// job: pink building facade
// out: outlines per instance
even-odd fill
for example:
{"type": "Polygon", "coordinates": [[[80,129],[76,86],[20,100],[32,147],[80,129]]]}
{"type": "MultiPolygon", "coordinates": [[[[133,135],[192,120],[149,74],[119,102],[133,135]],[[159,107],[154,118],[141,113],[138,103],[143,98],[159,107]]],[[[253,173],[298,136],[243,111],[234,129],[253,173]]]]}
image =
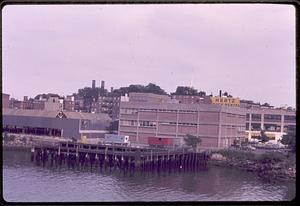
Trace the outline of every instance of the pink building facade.
{"type": "Polygon", "coordinates": [[[202,141],[200,145],[201,148],[225,148],[231,145],[235,139],[241,139],[245,138],[245,126],[246,118],[244,109],[238,108],[232,108],[218,105],[198,104],[189,104],[160,102],[121,102],[120,107],[119,135],[128,135],[132,143],[147,145],[149,137],[173,138],[174,145],[183,145],[186,135],[190,134],[201,138],[202,141]]]}

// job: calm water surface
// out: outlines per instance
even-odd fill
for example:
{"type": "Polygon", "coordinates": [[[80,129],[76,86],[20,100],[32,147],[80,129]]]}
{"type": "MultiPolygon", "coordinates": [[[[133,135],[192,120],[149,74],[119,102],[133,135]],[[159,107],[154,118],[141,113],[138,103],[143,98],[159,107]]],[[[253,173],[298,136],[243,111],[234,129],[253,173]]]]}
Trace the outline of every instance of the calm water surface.
{"type": "Polygon", "coordinates": [[[5,200],[11,202],[56,202],[71,201],[142,201],[245,201],[292,200],[295,196],[295,183],[279,183],[273,184],[263,181],[251,173],[228,168],[210,167],[206,171],[184,173],[136,174],[133,176],[125,175],[117,171],[113,173],[104,173],[85,171],[81,171],[64,168],[59,168],[39,167],[30,161],[30,152],[3,151],[3,195],[5,200]]]}

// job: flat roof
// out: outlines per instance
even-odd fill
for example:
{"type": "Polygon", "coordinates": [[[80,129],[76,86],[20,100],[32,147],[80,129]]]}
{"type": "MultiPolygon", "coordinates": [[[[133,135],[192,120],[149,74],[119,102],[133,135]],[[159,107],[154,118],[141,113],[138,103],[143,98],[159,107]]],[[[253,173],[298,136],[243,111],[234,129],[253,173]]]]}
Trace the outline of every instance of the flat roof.
{"type": "Polygon", "coordinates": [[[151,109],[155,109],[176,110],[182,110],[195,111],[220,112],[224,112],[242,114],[246,115],[246,110],[243,108],[238,107],[226,106],[214,104],[193,104],[173,103],[165,102],[161,103],[151,102],[121,102],[120,104],[120,108],[128,108],[151,109]]]}
{"type": "MultiPolygon", "coordinates": [[[[3,115],[18,116],[22,116],[41,117],[56,118],[57,116],[61,111],[57,111],[37,110],[32,110],[18,109],[2,108],[3,115]]],[[[102,113],[88,113],[78,112],[66,111],[62,111],[62,113],[67,117],[65,118],[74,119],[78,119],[97,120],[108,120],[110,121],[111,119],[108,114],[102,113]]]]}

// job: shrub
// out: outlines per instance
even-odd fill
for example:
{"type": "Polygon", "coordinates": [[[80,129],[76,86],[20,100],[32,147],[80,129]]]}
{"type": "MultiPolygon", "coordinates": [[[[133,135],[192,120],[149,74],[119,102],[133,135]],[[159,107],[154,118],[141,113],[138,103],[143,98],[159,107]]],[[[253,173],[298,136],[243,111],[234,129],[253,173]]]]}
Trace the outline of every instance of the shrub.
{"type": "Polygon", "coordinates": [[[282,154],[278,152],[267,152],[269,153],[265,153],[259,156],[257,160],[262,163],[272,163],[281,162],[285,159],[287,158],[282,154]]]}

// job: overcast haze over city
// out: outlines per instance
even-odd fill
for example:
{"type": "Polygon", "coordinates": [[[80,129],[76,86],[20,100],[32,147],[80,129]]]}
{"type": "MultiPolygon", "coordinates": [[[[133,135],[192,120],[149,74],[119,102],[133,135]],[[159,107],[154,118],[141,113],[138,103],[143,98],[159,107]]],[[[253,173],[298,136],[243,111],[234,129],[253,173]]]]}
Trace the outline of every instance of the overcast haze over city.
{"type": "Polygon", "coordinates": [[[57,93],[63,95],[71,94],[86,86],[90,86],[93,78],[99,87],[101,80],[105,80],[106,88],[126,86],[133,84],[142,84],[155,83],[168,92],[174,92],[177,86],[192,86],[197,89],[217,95],[219,89],[229,92],[232,96],[263,103],[267,102],[275,106],[287,105],[295,107],[295,7],[288,5],[260,4],[222,5],[194,4],[176,5],[171,5],[58,5],[9,5],[4,7],[2,15],[2,32],[3,60],[2,75],[3,93],[9,93],[13,98],[23,99],[24,95],[32,97],[40,93],[57,93]]]}

